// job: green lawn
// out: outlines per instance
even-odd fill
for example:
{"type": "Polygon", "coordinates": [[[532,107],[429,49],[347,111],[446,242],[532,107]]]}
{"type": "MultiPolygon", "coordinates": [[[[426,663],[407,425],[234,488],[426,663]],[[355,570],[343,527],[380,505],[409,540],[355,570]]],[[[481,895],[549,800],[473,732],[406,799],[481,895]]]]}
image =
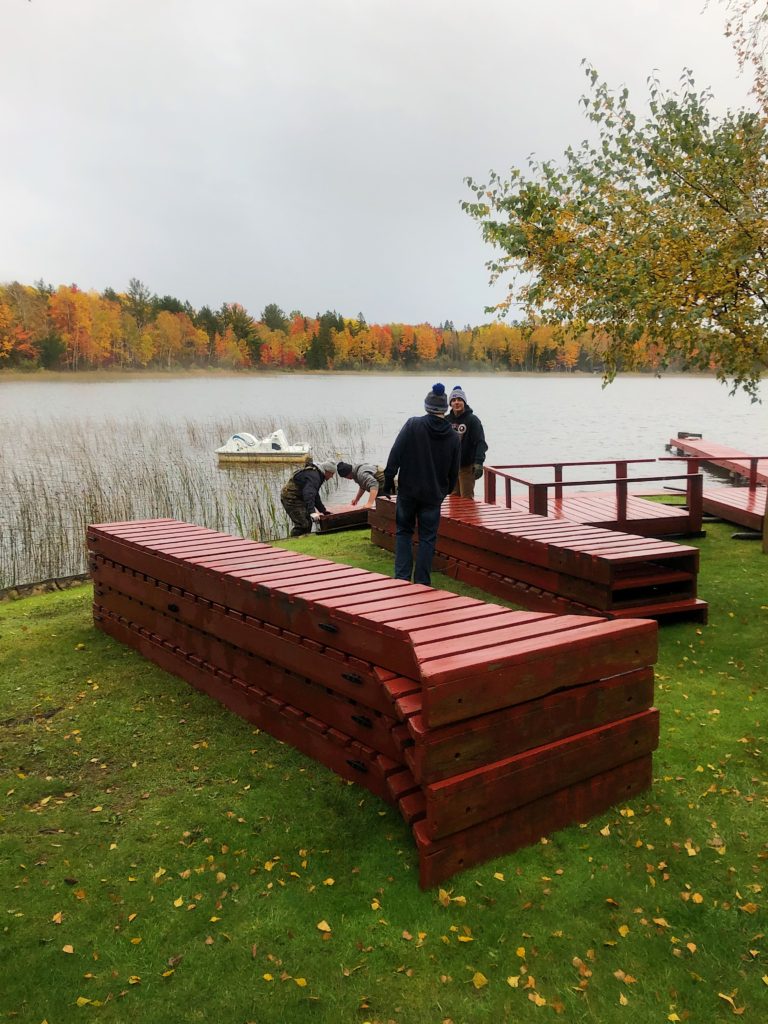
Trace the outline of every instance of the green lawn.
{"type": "MultiPolygon", "coordinates": [[[[411,835],[394,810],[251,726],[92,628],[88,587],[0,605],[0,880],[2,887],[0,1022],[149,1021],[291,1022],[428,1024],[547,1020],[613,1022],[718,1021],[768,1018],[766,703],[768,680],[768,559],[757,544],[730,541],[731,527],[714,524],[703,541],[700,595],[711,603],[710,625],[679,624],[662,627],[656,691],[663,725],[651,792],[590,822],[455,877],[445,892],[420,892],[411,835]]],[[[389,572],[392,560],[358,534],[305,538],[285,546],[389,572]]],[[[436,585],[479,597],[478,592],[436,576],[436,585]]]]}

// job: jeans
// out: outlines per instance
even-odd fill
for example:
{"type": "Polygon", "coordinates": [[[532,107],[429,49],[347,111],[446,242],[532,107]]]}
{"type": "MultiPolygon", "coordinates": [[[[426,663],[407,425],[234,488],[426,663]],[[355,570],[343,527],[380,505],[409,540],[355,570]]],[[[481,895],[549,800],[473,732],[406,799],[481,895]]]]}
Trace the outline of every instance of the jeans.
{"type": "Polygon", "coordinates": [[[426,505],[399,494],[397,499],[396,514],[395,579],[410,580],[413,566],[413,554],[412,543],[415,526],[418,520],[418,542],[413,582],[431,586],[431,569],[440,517],[441,505],[426,505]]]}

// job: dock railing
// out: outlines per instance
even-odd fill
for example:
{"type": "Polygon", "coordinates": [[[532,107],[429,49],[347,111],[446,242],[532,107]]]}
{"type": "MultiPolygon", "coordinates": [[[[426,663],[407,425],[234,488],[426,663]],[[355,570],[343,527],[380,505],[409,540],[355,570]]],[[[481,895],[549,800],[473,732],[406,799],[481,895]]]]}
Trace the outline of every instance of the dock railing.
{"type": "Polygon", "coordinates": [[[700,532],[702,523],[703,479],[698,467],[687,466],[687,471],[681,474],[638,477],[628,477],[628,470],[631,465],[657,462],[654,458],[518,464],[484,467],[484,500],[492,505],[497,503],[497,481],[504,480],[504,507],[511,508],[512,484],[519,483],[527,488],[529,513],[548,516],[550,490],[554,489],[554,502],[562,502],[564,488],[613,485],[615,489],[616,505],[616,523],[624,526],[627,522],[627,502],[630,484],[643,483],[666,483],[670,481],[684,481],[690,533],[700,532]],[[568,481],[563,480],[563,470],[568,467],[614,466],[615,477],[611,478],[568,481]],[[509,470],[552,469],[554,480],[538,482],[512,474],[509,470]]]}
{"type": "MultiPolygon", "coordinates": [[[[737,460],[735,456],[731,461],[748,462],[749,466],[749,473],[747,478],[747,485],[750,490],[755,490],[758,485],[758,464],[762,461],[768,461],[768,456],[759,456],[739,455],[737,460]]],[[[714,460],[710,457],[700,456],[665,456],[660,458],[659,461],[681,461],[687,463],[689,473],[698,473],[700,468],[701,463],[709,462],[713,464],[714,460]]]]}

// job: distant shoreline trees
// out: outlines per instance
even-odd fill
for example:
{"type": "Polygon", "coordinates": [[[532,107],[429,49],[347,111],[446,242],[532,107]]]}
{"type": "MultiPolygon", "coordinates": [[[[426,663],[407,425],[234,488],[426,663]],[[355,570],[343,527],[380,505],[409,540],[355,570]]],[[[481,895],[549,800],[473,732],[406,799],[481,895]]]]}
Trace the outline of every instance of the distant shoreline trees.
{"type": "MultiPolygon", "coordinates": [[[[571,372],[605,373],[608,341],[604,332],[588,330],[565,336],[544,323],[529,325],[496,322],[457,330],[449,320],[437,327],[427,324],[369,324],[361,313],[351,319],[330,311],[312,317],[296,310],[287,314],[272,302],[255,318],[239,303],[225,303],[216,311],[205,305],[199,309],[170,295],[158,296],[134,277],[126,290],[83,291],[76,284],[53,286],[40,281],[30,285],[14,282],[0,285],[0,369],[76,371],[103,370],[246,369],[343,370],[424,369],[446,367],[542,373],[571,372]]],[[[655,373],[660,364],[654,348],[639,341],[633,368],[655,373]]],[[[686,369],[682,363],[671,369],[686,369]]]]}

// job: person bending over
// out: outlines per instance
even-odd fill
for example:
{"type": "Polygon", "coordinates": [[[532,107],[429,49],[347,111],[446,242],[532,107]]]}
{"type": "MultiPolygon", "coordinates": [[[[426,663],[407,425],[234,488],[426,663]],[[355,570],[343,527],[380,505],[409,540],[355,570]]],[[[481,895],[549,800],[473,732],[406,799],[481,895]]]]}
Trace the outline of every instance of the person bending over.
{"type": "Polygon", "coordinates": [[[449,406],[443,383],[435,383],[424,401],[426,415],[409,419],[401,429],[392,447],[385,469],[382,497],[393,493],[395,475],[399,472],[396,516],[395,578],[410,580],[413,567],[413,533],[418,522],[418,544],[413,578],[416,583],[431,585],[431,569],[443,499],[454,489],[458,477],[460,457],[460,440],[445,418],[449,406]]]}
{"type": "Polygon", "coordinates": [[[315,511],[323,515],[328,514],[319,494],[321,486],[335,474],[335,464],[329,461],[317,465],[312,463],[293,473],[281,490],[281,502],[293,525],[290,536],[297,537],[311,532],[312,516],[315,511]]]}
{"type": "Polygon", "coordinates": [[[369,508],[375,504],[376,498],[384,483],[384,468],[373,464],[363,463],[353,465],[342,461],[337,463],[336,469],[339,476],[345,479],[352,479],[358,486],[358,491],[354,499],[349,503],[355,506],[365,493],[368,492],[368,500],[364,507],[369,508]]]}

